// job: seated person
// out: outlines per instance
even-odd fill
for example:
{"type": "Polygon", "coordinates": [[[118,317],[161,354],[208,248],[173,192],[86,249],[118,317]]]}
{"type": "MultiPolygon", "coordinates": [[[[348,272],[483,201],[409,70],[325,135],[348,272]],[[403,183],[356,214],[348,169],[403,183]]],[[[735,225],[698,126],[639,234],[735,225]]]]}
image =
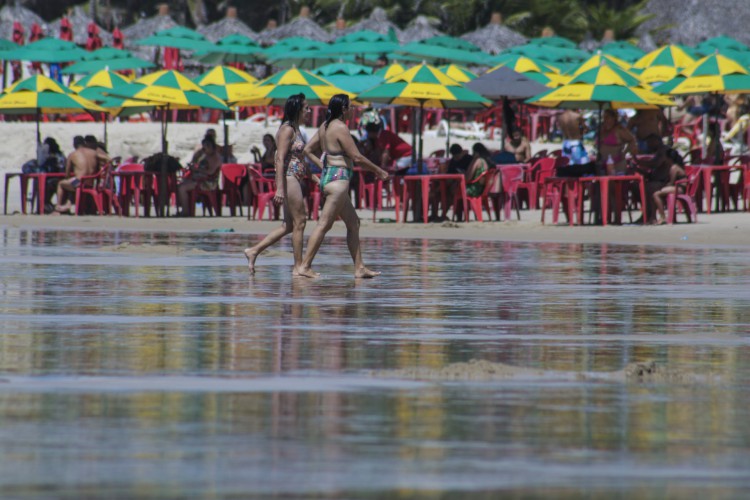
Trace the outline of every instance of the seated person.
{"type": "Polygon", "coordinates": [[[471,164],[472,156],[458,144],[452,144],[449,150],[450,158],[447,169],[447,173],[452,174],[465,174],[471,164]]]}
{"type": "Polygon", "coordinates": [[[704,163],[710,165],[719,165],[723,164],[725,154],[721,140],[719,122],[710,122],[707,131],[707,143],[706,156],[703,160],[704,163]]]}
{"type": "Polygon", "coordinates": [[[366,128],[368,138],[374,140],[377,147],[381,152],[381,158],[379,164],[384,170],[392,170],[391,165],[395,161],[395,170],[405,170],[412,166],[412,147],[395,133],[387,130],[382,130],[378,123],[367,123],[366,128]]]}
{"type": "Polygon", "coordinates": [[[666,117],[661,109],[638,109],[634,116],[629,119],[626,126],[635,136],[639,154],[645,154],[649,152],[647,141],[646,139],[653,134],[663,137],[667,136],[670,126],[666,117]]]}
{"type": "Polygon", "coordinates": [[[491,160],[491,153],[482,143],[475,143],[472,147],[473,154],[471,163],[465,174],[466,182],[466,193],[468,197],[476,197],[481,196],[485,186],[484,180],[475,182],[480,176],[490,168],[494,168],[494,164],[491,160]]]}
{"type": "Polygon", "coordinates": [[[73,141],[74,151],[68,156],[65,166],[65,178],[59,181],[57,188],[57,204],[54,209],[54,214],[69,213],[73,207],[72,200],[76,198],[74,194],[81,181],[82,177],[96,174],[100,168],[100,164],[104,164],[110,160],[106,154],[97,149],[93,149],[86,146],[85,139],[81,136],[75,136],[73,141]]]}
{"type": "Polygon", "coordinates": [[[669,165],[669,176],[666,185],[659,190],[653,193],[653,199],[658,215],[655,223],[659,225],[666,223],[666,217],[664,204],[664,200],[668,194],[676,193],[678,189],[675,182],[686,177],[683,160],[681,156],[675,150],[670,148],[667,151],[665,164],[669,165]]]}
{"type": "Polygon", "coordinates": [[[186,216],[189,212],[189,196],[190,192],[197,188],[206,191],[214,190],[218,187],[219,175],[221,170],[222,160],[217,146],[214,139],[208,133],[202,141],[203,153],[200,157],[199,164],[190,163],[189,174],[178,186],[177,191],[178,202],[181,210],[177,216],[186,216]]]}
{"type": "Polygon", "coordinates": [[[514,155],[517,163],[528,163],[532,157],[531,152],[530,144],[527,138],[523,134],[520,128],[514,127],[509,137],[506,137],[504,144],[504,150],[514,155]]]}
{"type": "Polygon", "coordinates": [[[262,154],[257,146],[253,146],[250,150],[253,156],[255,163],[260,165],[262,173],[275,173],[275,163],[274,165],[276,150],[275,138],[270,134],[265,134],[262,139],[262,143],[265,151],[262,154]]]}
{"type": "Polygon", "coordinates": [[[638,153],[637,146],[635,137],[619,122],[619,116],[617,111],[611,108],[604,110],[599,142],[600,148],[600,156],[607,168],[606,175],[622,174],[626,172],[627,165],[625,153],[628,152],[635,158],[638,153]]]}

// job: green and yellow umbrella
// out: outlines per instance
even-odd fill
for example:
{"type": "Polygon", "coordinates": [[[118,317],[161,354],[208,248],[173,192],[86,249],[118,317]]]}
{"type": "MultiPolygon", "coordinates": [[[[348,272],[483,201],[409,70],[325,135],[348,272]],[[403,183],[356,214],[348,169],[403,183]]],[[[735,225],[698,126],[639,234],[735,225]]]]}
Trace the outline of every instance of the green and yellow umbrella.
{"type": "Polygon", "coordinates": [[[712,54],[701,59],[682,71],[674,78],[655,88],[657,93],[674,95],[683,94],[693,94],[716,93],[726,94],[737,93],[750,93],[750,72],[738,62],[718,54],[712,54]]]}
{"type": "MultiPolygon", "coordinates": [[[[465,108],[489,106],[491,102],[480,95],[466,88],[434,67],[423,63],[388,79],[382,84],[359,94],[358,100],[415,107],[420,109],[419,124],[423,122],[422,118],[423,108],[465,108]]],[[[419,139],[418,165],[422,165],[422,134],[420,125],[419,139]]]]}
{"type": "Polygon", "coordinates": [[[37,143],[41,142],[40,125],[40,114],[45,113],[56,113],[61,114],[97,111],[102,112],[106,111],[93,102],[77,95],[69,88],[42,75],[36,75],[18,82],[8,88],[0,97],[0,112],[7,114],[34,114],[36,118],[36,131],[37,143]]]}
{"type": "Polygon", "coordinates": [[[653,66],[668,66],[678,68],[684,68],[692,65],[696,61],[695,53],[690,49],[684,46],[676,44],[672,44],[661,47],[647,54],[634,63],[633,67],[637,69],[646,69],[653,66]]]}
{"type": "Polygon", "coordinates": [[[258,80],[250,74],[244,71],[234,68],[226,66],[217,66],[201,75],[195,79],[195,83],[210,93],[226,101],[235,101],[240,95],[248,93],[254,87],[258,80]]]}
{"type": "Polygon", "coordinates": [[[401,73],[405,72],[407,68],[400,64],[396,62],[384,67],[379,69],[373,73],[376,76],[378,76],[386,80],[401,73]]]}
{"type": "Polygon", "coordinates": [[[180,73],[174,70],[162,70],[142,76],[129,84],[120,86],[112,89],[111,95],[145,101],[158,102],[171,109],[189,109],[204,108],[228,111],[228,107],[222,100],[206,91],[198,85],[180,73]]]}
{"type": "Polygon", "coordinates": [[[570,77],[566,75],[561,75],[558,68],[540,60],[533,59],[519,54],[514,54],[506,53],[497,56],[494,60],[498,64],[490,69],[488,73],[492,72],[502,67],[507,67],[537,82],[550,87],[556,87],[569,81],[570,77]]]}
{"type": "MultiPolygon", "coordinates": [[[[113,111],[107,106],[101,104],[110,99],[107,93],[111,91],[113,88],[129,84],[130,80],[117,73],[107,70],[101,70],[93,74],[85,77],[72,84],[70,88],[80,96],[96,102],[102,107],[106,109],[109,114],[114,115],[113,111]]],[[[104,144],[108,143],[107,119],[103,116],[104,128],[104,144]]]]}
{"type": "Polygon", "coordinates": [[[454,64],[449,65],[445,65],[438,67],[439,70],[454,80],[460,83],[465,83],[471,81],[479,76],[465,68],[465,67],[454,64]]]}
{"type": "Polygon", "coordinates": [[[283,104],[292,95],[302,93],[306,96],[308,104],[327,104],[331,97],[337,94],[348,94],[351,98],[355,95],[339,88],[322,78],[307,71],[296,68],[291,68],[275,74],[259,82],[245,94],[237,97],[239,98],[231,103],[237,106],[245,106],[283,104]]]}
{"type": "Polygon", "coordinates": [[[605,63],[611,66],[614,65],[625,71],[629,71],[631,67],[627,62],[614,56],[598,53],[587,60],[578,67],[572,74],[573,78],[589,70],[600,66],[605,63]]]}

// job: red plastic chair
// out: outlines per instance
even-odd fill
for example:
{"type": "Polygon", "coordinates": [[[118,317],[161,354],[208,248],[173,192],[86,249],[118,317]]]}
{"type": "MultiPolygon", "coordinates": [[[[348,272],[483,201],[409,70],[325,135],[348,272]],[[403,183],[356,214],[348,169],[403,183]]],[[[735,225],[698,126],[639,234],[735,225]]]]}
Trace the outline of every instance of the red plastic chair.
{"type": "Polygon", "coordinates": [[[242,199],[241,186],[243,179],[246,179],[248,175],[247,166],[242,164],[222,164],[221,169],[222,188],[221,191],[225,203],[228,207],[232,216],[236,215],[237,206],[241,217],[243,215],[242,208],[242,199]]]}
{"type": "MultiPolygon", "coordinates": [[[[509,221],[513,205],[515,205],[518,220],[520,220],[520,202],[518,196],[518,190],[524,178],[524,174],[525,164],[512,164],[508,165],[502,165],[498,167],[502,180],[502,188],[501,197],[503,204],[504,219],[509,221]]],[[[500,220],[499,211],[496,207],[496,211],[497,219],[500,220]]]]}
{"type": "Polygon", "coordinates": [[[309,185],[308,208],[308,217],[314,220],[318,220],[321,202],[321,196],[320,185],[310,180],[309,185]]]}
{"type": "Polygon", "coordinates": [[[98,215],[109,214],[113,205],[119,216],[122,212],[118,198],[115,193],[112,175],[112,165],[108,164],[96,174],[80,177],[81,181],[76,190],[75,201],[75,214],[80,216],[83,212],[83,204],[88,201],[93,201],[98,215]]]}
{"type": "MultiPolygon", "coordinates": [[[[496,168],[490,168],[481,174],[474,180],[466,183],[467,186],[484,182],[484,188],[479,197],[471,197],[467,195],[469,210],[474,213],[475,217],[478,222],[483,222],[483,210],[487,211],[489,221],[493,220],[489,205],[489,195],[494,183],[494,179],[498,172],[496,168]]],[[[457,194],[454,200],[453,207],[454,218],[457,213],[457,209],[462,203],[459,195],[457,194]]]]}
{"type": "Polygon", "coordinates": [[[202,207],[203,215],[205,216],[207,207],[210,216],[221,216],[221,188],[217,185],[216,189],[203,190],[199,184],[189,192],[189,202],[190,216],[195,216],[195,205],[198,200],[202,200],[202,207]]]}
{"type": "MultiPolygon", "coordinates": [[[[274,218],[279,219],[279,209],[273,204],[276,188],[276,184],[274,179],[266,178],[255,168],[249,166],[248,170],[250,177],[250,186],[253,194],[252,219],[261,220],[267,207],[270,221],[274,218]]],[[[250,206],[248,209],[248,219],[251,218],[250,206]]]]}
{"type": "MultiPolygon", "coordinates": [[[[129,209],[132,200],[135,209],[135,217],[139,218],[141,193],[144,189],[143,178],[135,177],[122,177],[119,187],[117,195],[123,215],[129,215],[129,209]]],[[[144,164],[126,164],[117,167],[117,173],[131,173],[129,172],[141,173],[145,171],[144,164]]],[[[149,205],[148,200],[146,200],[146,212],[147,214],[149,205]]]]}
{"type": "Polygon", "coordinates": [[[685,213],[688,222],[697,222],[697,208],[696,195],[701,185],[702,172],[699,167],[686,166],[687,179],[682,179],[674,184],[679,188],[681,186],[685,188],[685,193],[670,193],[667,197],[667,224],[673,224],[676,220],[676,213],[680,211],[685,213]]]}
{"type": "Polygon", "coordinates": [[[546,178],[554,176],[555,172],[557,166],[562,164],[562,157],[558,158],[552,157],[548,157],[540,160],[532,167],[533,175],[535,182],[534,190],[536,199],[535,203],[538,209],[539,205],[539,198],[541,197],[543,205],[546,201],[546,195],[544,182],[546,178]]]}

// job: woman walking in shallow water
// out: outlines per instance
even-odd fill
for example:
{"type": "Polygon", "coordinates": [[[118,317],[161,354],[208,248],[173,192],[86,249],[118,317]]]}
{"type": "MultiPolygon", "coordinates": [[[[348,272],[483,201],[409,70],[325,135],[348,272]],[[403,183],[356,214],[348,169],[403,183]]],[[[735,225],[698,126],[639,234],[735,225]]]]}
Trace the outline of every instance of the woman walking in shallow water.
{"type": "Polygon", "coordinates": [[[319,276],[311,268],[312,262],[321,245],[325,235],[330,229],[337,218],[341,217],[347,227],[347,245],[355,266],[355,278],[371,278],[381,273],[369,270],[364,264],[362,259],[359,236],[359,219],[349,197],[349,183],[353,173],[353,164],[366,168],[382,180],[388,179],[388,173],[367,159],[357,148],[351,136],[346,122],[350,114],[349,97],[345,94],[337,94],[330,99],[325,123],[319,129],[304,149],[304,154],[322,170],[320,186],[325,196],[325,202],[317,225],[309,239],[306,254],[296,274],[307,277],[315,277],[319,276]],[[312,152],[321,149],[325,154],[324,163],[312,152]]]}
{"type": "Polygon", "coordinates": [[[307,216],[305,202],[304,189],[308,172],[303,153],[305,143],[299,129],[301,123],[305,121],[311,112],[304,95],[300,93],[289,97],[286,102],[282,121],[276,136],[277,147],[274,161],[276,173],[276,192],[273,200],[276,205],[283,205],[284,220],[281,226],[270,233],[255,246],[245,249],[244,253],[247,259],[249,272],[254,275],[256,259],[263,251],[291,232],[294,258],[294,273],[300,267],[302,260],[303,239],[307,216]]]}

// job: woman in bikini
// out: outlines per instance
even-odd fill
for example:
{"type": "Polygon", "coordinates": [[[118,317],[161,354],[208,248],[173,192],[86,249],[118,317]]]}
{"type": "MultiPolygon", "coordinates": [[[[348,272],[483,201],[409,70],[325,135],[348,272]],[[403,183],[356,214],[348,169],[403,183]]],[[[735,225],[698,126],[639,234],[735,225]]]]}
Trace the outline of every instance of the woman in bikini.
{"type": "Polygon", "coordinates": [[[600,141],[600,159],[607,167],[607,175],[624,174],[627,166],[625,155],[626,149],[634,158],[638,153],[636,139],[626,128],[619,123],[617,111],[613,109],[608,109],[604,111],[603,122],[600,131],[601,136],[600,141]],[[608,165],[610,157],[612,161],[612,166],[608,165]]]}
{"type": "Polygon", "coordinates": [[[247,259],[249,272],[254,275],[256,259],[264,250],[278,241],[286,235],[291,233],[294,258],[294,274],[300,265],[302,258],[303,239],[307,216],[304,192],[308,171],[303,152],[305,145],[299,127],[306,120],[310,113],[304,94],[300,93],[289,97],[285,105],[284,116],[276,136],[277,147],[275,157],[276,181],[276,191],[273,202],[284,207],[284,220],[281,226],[270,233],[255,246],[245,249],[244,253],[247,259]]]}
{"type": "Polygon", "coordinates": [[[350,116],[350,106],[349,97],[345,94],[336,94],[329,102],[326,120],[304,149],[305,155],[322,170],[320,182],[321,190],[325,196],[325,202],[317,226],[308,240],[308,247],[304,258],[296,274],[307,277],[315,277],[319,275],[311,270],[311,266],[326,234],[331,228],[335,220],[340,216],[347,228],[347,245],[355,266],[355,278],[371,278],[381,273],[369,270],[363,263],[359,238],[359,219],[349,197],[349,183],[353,173],[353,164],[357,164],[374,173],[380,180],[388,179],[388,173],[367,159],[357,148],[351,136],[346,121],[350,116]],[[323,162],[312,152],[320,150],[326,155],[323,162]]]}

